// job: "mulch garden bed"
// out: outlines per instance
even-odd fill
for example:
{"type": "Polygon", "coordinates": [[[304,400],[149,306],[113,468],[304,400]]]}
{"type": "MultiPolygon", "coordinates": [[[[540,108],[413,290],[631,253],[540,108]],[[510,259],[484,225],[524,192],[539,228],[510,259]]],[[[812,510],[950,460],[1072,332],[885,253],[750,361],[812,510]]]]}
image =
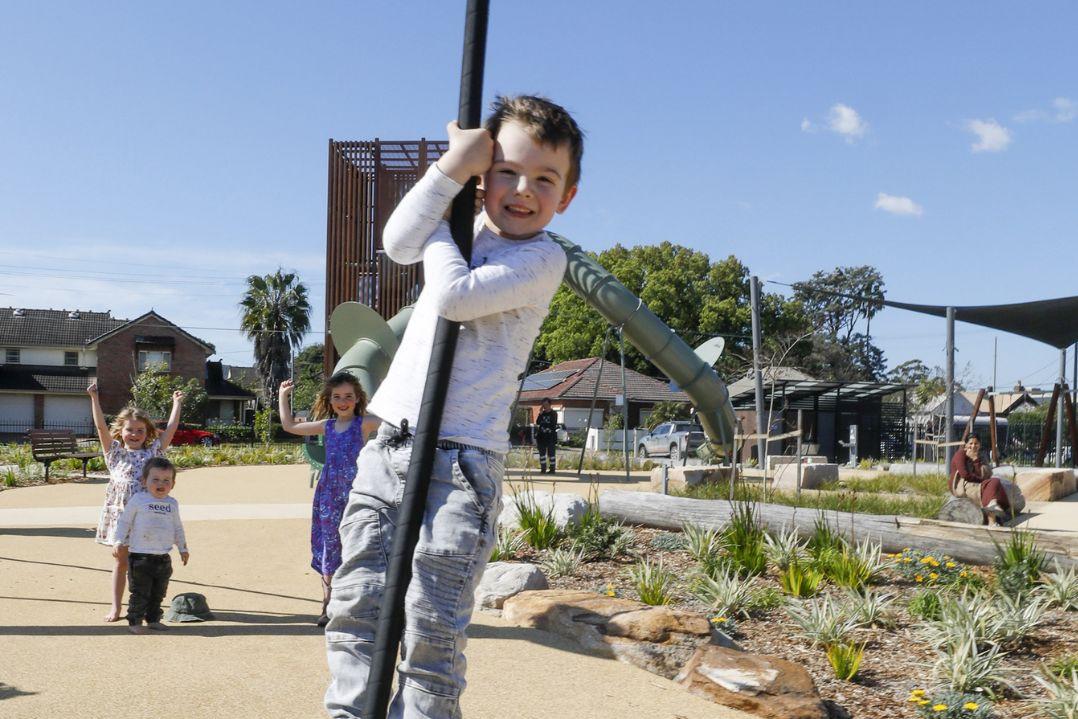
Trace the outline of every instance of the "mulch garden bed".
{"type": "MultiPolygon", "coordinates": [[[[920,714],[908,699],[912,690],[930,688],[934,653],[912,630],[920,620],[906,612],[906,603],[921,586],[896,573],[884,571],[885,581],[873,587],[875,591],[893,595],[898,622],[896,629],[858,629],[856,640],[868,642],[859,675],[852,681],[837,680],[822,647],[812,648],[782,607],[763,611],[750,619],[739,619],[735,640],[746,651],[780,657],[805,667],[814,679],[822,699],[859,719],[918,718],[920,714]]],[[[1014,673],[1008,678],[1016,691],[995,703],[995,716],[1001,719],[1033,717],[1037,714],[1024,698],[1044,697],[1044,691],[1033,677],[1041,663],[1078,653],[1078,612],[1066,612],[1055,608],[1048,610],[1046,622],[1037,628],[1021,650],[1010,654],[1003,665],[1014,673]]],[[[616,559],[584,562],[575,576],[549,578],[551,588],[603,592],[612,587],[619,597],[638,599],[628,571],[637,559],[621,556],[616,559]]],[[[657,548],[652,540],[666,532],[632,526],[634,548],[639,556],[662,561],[664,566],[675,574],[673,606],[707,614],[707,608],[689,593],[689,579],[695,568],[695,561],[683,550],[669,551],[657,548]]],[[[758,586],[781,591],[774,567],[765,575],[751,580],[758,586]]],[[[528,548],[515,561],[541,562],[542,553],[528,548]]],[[[839,594],[841,590],[826,584],[822,593],[839,594]]],[[[987,575],[989,570],[970,569],[987,575]]],[[[843,716],[838,710],[832,716],[843,716]]]]}

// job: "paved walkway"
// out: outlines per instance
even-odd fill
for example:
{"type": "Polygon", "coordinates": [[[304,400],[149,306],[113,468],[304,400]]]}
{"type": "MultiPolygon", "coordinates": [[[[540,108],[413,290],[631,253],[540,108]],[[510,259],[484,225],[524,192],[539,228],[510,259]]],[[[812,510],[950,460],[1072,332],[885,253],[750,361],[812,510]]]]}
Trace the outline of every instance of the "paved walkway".
{"type": "MultiPolygon", "coordinates": [[[[308,564],[310,490],[305,466],[200,469],[181,472],[174,495],[179,498],[191,547],[190,565],[176,563],[170,594],[195,590],[206,595],[218,621],[174,626],[169,633],[133,638],[121,624],[104,624],[111,556],[92,540],[105,480],[24,488],[0,492],[0,636],[4,661],[0,663],[0,717],[26,719],[74,714],[88,718],[196,719],[226,716],[323,717],[320,700],[328,680],[321,633],[312,623],[319,606],[319,580],[308,564]]],[[[469,632],[469,687],[462,700],[468,719],[620,719],[627,716],[654,719],[719,719],[748,717],[693,696],[671,682],[628,665],[581,654],[574,645],[552,634],[510,626],[494,615],[479,612],[469,632]]],[[[587,483],[558,482],[558,491],[587,491],[587,483]]]]}

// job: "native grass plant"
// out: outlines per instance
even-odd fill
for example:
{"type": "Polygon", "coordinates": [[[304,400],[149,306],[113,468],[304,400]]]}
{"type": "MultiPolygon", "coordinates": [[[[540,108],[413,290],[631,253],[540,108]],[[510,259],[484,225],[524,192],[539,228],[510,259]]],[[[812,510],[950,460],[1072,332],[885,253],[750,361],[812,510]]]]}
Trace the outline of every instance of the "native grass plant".
{"type": "Polygon", "coordinates": [[[1066,679],[1073,673],[1078,672],[1078,654],[1071,654],[1059,657],[1050,662],[1044,667],[1044,671],[1060,678],[1066,679]]]}
{"type": "Polygon", "coordinates": [[[914,495],[938,497],[945,499],[949,494],[947,476],[943,474],[907,473],[892,474],[888,472],[879,474],[873,478],[851,478],[842,480],[842,484],[846,489],[857,492],[861,495],[868,494],[914,495]]]}
{"type": "Polygon", "coordinates": [[[795,528],[785,529],[774,535],[769,533],[765,535],[765,552],[767,559],[781,571],[786,569],[790,564],[797,563],[805,559],[807,555],[804,543],[800,539],[795,528]]]}
{"type": "Polygon", "coordinates": [[[866,541],[854,546],[844,545],[840,550],[830,549],[821,552],[818,561],[825,575],[837,586],[859,591],[864,589],[868,584],[878,581],[884,566],[881,556],[881,545],[866,541]]]}
{"type": "Polygon", "coordinates": [[[942,650],[956,647],[969,640],[980,645],[998,645],[998,611],[988,594],[968,592],[959,596],[940,596],[939,617],[925,622],[919,628],[921,636],[933,649],[942,650]]]}
{"type": "Polygon", "coordinates": [[[786,610],[791,619],[800,627],[802,636],[809,640],[813,647],[821,645],[827,647],[838,644],[850,643],[852,633],[857,629],[857,621],[846,613],[846,608],[826,596],[818,600],[788,605],[786,610]]]}
{"type": "Polygon", "coordinates": [[[767,559],[765,549],[765,539],[767,535],[757,519],[757,508],[755,503],[740,502],[733,505],[730,521],[721,531],[720,538],[722,554],[728,561],[728,565],[744,578],[765,573],[767,567],[767,559]]]}
{"type": "Polygon", "coordinates": [[[866,643],[843,642],[826,646],[826,656],[837,678],[846,681],[852,681],[858,674],[864,655],[866,643]]]}
{"type": "Polygon", "coordinates": [[[722,546],[719,531],[702,527],[689,523],[682,526],[682,546],[696,562],[701,563],[718,554],[722,546]]]}
{"type": "Polygon", "coordinates": [[[727,570],[711,575],[700,571],[693,580],[690,591],[698,600],[707,605],[712,613],[728,617],[739,616],[746,618],[750,616],[750,609],[753,597],[753,587],[749,581],[740,577],[736,572],[727,570]]]}
{"type": "Polygon", "coordinates": [[[514,506],[516,510],[521,533],[526,544],[535,549],[542,550],[555,546],[561,538],[562,534],[554,519],[554,510],[552,505],[545,508],[541,506],[533,491],[526,489],[515,493],[513,499],[514,506]]]}
{"type": "Polygon", "coordinates": [[[1067,676],[1059,676],[1044,670],[1034,678],[1046,691],[1047,697],[1033,701],[1037,716],[1047,719],[1078,719],[1078,670],[1073,669],[1067,676]]]}
{"type": "Polygon", "coordinates": [[[1035,536],[1031,531],[1013,530],[1005,544],[996,544],[996,556],[994,563],[997,584],[1000,591],[1013,596],[1023,596],[1032,590],[1047,566],[1047,558],[1044,552],[1037,548],[1035,536]]]}
{"type": "Polygon", "coordinates": [[[170,447],[167,452],[167,457],[180,469],[216,466],[296,464],[302,462],[302,445],[298,443],[272,443],[267,445],[228,445],[212,447],[204,447],[200,445],[189,445],[170,447]]]}
{"type": "Polygon", "coordinates": [[[987,719],[992,716],[992,702],[981,694],[960,692],[948,690],[929,692],[923,689],[913,689],[907,701],[916,704],[919,714],[923,717],[950,719],[987,719]]]}
{"type": "Polygon", "coordinates": [[[629,569],[629,575],[638,595],[640,601],[648,605],[655,606],[669,604],[674,600],[671,590],[674,578],[672,573],[665,568],[661,559],[656,563],[652,563],[650,559],[646,557],[629,569]]]}
{"type": "Polygon", "coordinates": [[[1039,590],[1040,594],[1044,597],[1050,606],[1056,606],[1065,611],[1078,611],[1078,573],[1073,566],[1064,572],[1057,561],[1054,574],[1046,573],[1042,575],[1039,590]]]}
{"type": "Polygon", "coordinates": [[[994,633],[992,639],[1005,648],[1020,647],[1037,627],[1044,623],[1048,606],[1043,597],[1023,597],[1019,598],[997,591],[993,604],[996,614],[992,629],[994,633]]]}
{"type": "Polygon", "coordinates": [[[823,576],[812,563],[793,562],[780,572],[779,581],[783,591],[792,597],[801,598],[813,596],[818,593],[823,576]]]}
{"type": "Polygon", "coordinates": [[[1005,654],[996,644],[979,644],[974,636],[970,634],[956,644],[948,644],[937,649],[937,659],[933,666],[933,675],[938,682],[956,692],[981,692],[993,699],[998,697],[1001,689],[1009,686],[1001,665],[1005,654]]]}
{"type": "Polygon", "coordinates": [[[526,548],[527,544],[522,534],[506,527],[499,527],[494,546],[490,559],[491,562],[502,561],[510,561],[516,559],[526,548]]]}
{"type": "Polygon", "coordinates": [[[2,477],[2,482],[5,487],[14,487],[18,486],[19,476],[16,472],[16,469],[8,468],[4,470],[2,477]]]}
{"type": "Polygon", "coordinates": [[[896,626],[897,621],[891,606],[893,599],[893,594],[880,594],[867,589],[862,592],[848,589],[845,594],[845,600],[848,614],[854,618],[860,626],[869,628],[874,627],[889,629],[896,626]]]}
{"type": "Polygon", "coordinates": [[[907,605],[907,610],[912,617],[928,621],[934,621],[940,619],[942,611],[942,601],[940,593],[936,591],[927,589],[921,591],[914,595],[907,605]]]}
{"type": "Polygon", "coordinates": [[[815,520],[813,532],[805,545],[808,553],[812,558],[818,561],[822,558],[826,559],[830,554],[840,552],[847,546],[847,542],[840,532],[829,523],[822,513],[815,520]]]}
{"type": "Polygon", "coordinates": [[[584,550],[578,549],[574,543],[568,548],[555,548],[549,551],[541,563],[541,567],[548,576],[557,577],[574,576],[579,570],[584,558],[584,550]]]}
{"type": "MultiPolygon", "coordinates": [[[[810,495],[806,493],[799,498],[793,492],[777,491],[758,486],[743,484],[734,488],[734,501],[764,502],[813,510],[830,510],[840,512],[854,511],[868,514],[897,515],[935,519],[946,500],[946,496],[911,494],[903,496],[871,493],[824,491],[810,495]]],[[[729,487],[720,483],[706,483],[701,485],[676,492],[678,495],[701,499],[729,499],[729,487]]]]}
{"type": "Polygon", "coordinates": [[[764,587],[753,591],[749,599],[748,606],[749,613],[757,612],[761,612],[777,608],[782,606],[786,603],[786,599],[783,594],[772,587],[764,587]]]}

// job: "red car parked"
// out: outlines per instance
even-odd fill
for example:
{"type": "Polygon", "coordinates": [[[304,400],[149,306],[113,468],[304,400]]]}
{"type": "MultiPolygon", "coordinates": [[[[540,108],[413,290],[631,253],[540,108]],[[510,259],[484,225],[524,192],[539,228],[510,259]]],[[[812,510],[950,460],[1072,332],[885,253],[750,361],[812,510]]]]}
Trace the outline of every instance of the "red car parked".
{"type": "MultiPolygon", "coordinates": [[[[210,431],[181,424],[176,431],[173,437],[171,444],[175,446],[186,445],[200,445],[208,447],[219,445],[221,440],[219,436],[210,431]]],[[[165,426],[161,424],[159,428],[162,432],[165,426]]]]}

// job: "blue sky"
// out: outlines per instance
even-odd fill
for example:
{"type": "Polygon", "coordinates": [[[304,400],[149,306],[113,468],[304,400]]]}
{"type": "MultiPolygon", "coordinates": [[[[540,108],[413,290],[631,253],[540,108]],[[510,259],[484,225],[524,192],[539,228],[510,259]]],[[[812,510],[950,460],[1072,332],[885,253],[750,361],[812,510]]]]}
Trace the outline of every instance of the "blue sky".
{"type": "MultiPolygon", "coordinates": [[[[1078,53],[1074,39],[1078,10],[1072,3],[955,2],[883,7],[876,3],[560,2],[492,2],[485,94],[541,91],[570,108],[588,134],[580,195],[553,227],[591,250],[669,240],[721,257],[734,253],[764,279],[790,283],[837,265],[873,264],[882,271],[890,298],[922,303],[989,304],[1071,295],[1078,286],[1078,53]]],[[[136,316],[151,307],[214,344],[227,363],[249,363],[251,346],[236,330],[244,275],[295,268],[312,290],[315,330],[323,328],[327,140],[443,138],[445,121],[455,116],[464,2],[432,2],[242,3],[3,3],[0,18],[0,305],[111,310],[118,316],[136,316]]],[[[1044,345],[960,323],[958,361],[974,384],[991,382],[993,338],[999,341],[998,384],[1048,385],[1058,369],[1058,352],[1044,345]]],[[[913,357],[943,365],[944,321],[887,309],[872,322],[872,333],[892,366],[913,357]]]]}

